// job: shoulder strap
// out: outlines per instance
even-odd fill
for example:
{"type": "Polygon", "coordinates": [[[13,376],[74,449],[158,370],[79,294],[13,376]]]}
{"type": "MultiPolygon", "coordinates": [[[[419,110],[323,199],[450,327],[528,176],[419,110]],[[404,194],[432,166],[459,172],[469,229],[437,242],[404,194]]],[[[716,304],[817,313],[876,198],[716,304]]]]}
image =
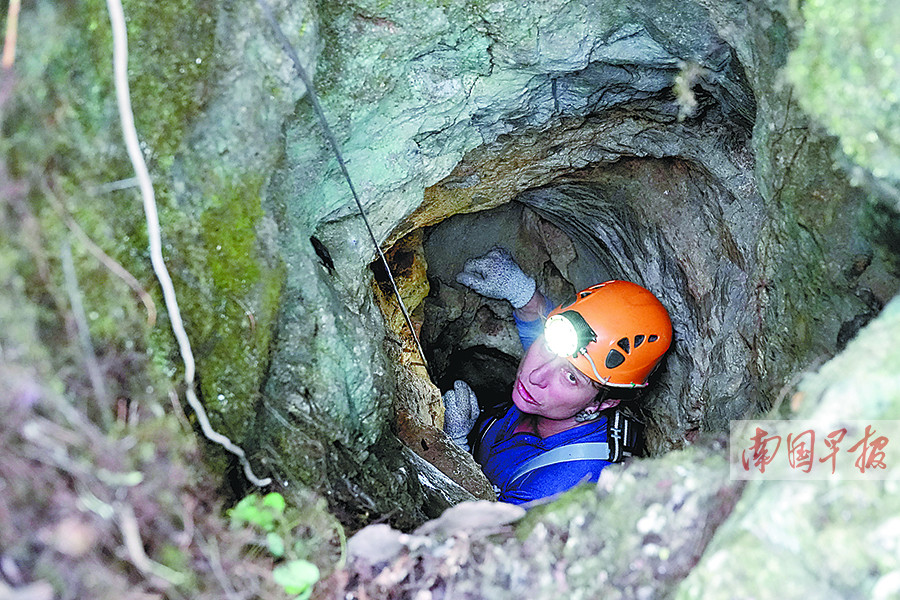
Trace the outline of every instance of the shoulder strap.
{"type": "Polygon", "coordinates": [[[490,418],[483,427],[479,440],[479,445],[483,444],[483,443],[486,438],[488,433],[495,424],[499,422],[500,418],[495,416],[490,418]]]}
{"type": "Polygon", "coordinates": [[[593,460],[609,460],[609,444],[604,442],[586,442],[557,447],[540,454],[519,467],[510,479],[510,483],[530,472],[543,467],[563,462],[593,460]]]}
{"type": "Polygon", "coordinates": [[[479,435],[473,445],[471,453],[473,456],[477,457],[481,447],[483,446],[490,430],[501,420],[502,416],[495,416],[488,416],[479,426],[480,428],[479,435]]]}

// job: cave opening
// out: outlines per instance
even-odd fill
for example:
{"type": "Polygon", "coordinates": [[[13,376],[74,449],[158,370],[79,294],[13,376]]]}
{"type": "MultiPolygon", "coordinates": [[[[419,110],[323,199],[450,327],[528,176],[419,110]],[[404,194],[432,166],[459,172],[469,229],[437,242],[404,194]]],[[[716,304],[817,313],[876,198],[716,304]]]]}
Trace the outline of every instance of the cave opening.
{"type": "MultiPolygon", "coordinates": [[[[420,455],[421,428],[410,430],[406,424],[417,420],[438,430],[443,426],[442,394],[459,378],[471,385],[484,411],[495,412],[507,405],[522,350],[508,302],[483,298],[454,280],[467,259],[482,255],[496,245],[505,246],[553,303],[569,302],[577,291],[611,278],[632,281],[652,291],[669,310],[674,330],[673,344],[635,408],[645,424],[645,446],[651,456],[692,443],[702,432],[725,433],[730,419],[748,417],[768,405],[770,393],[758,389],[765,370],[764,298],[760,291],[761,267],[757,254],[766,225],[766,209],[756,184],[751,140],[756,106],[742,67],[728,46],[718,41],[706,50],[718,57],[689,82],[696,105],[685,112],[684,99],[671,88],[672,77],[688,68],[674,64],[641,78],[641,65],[614,95],[604,60],[564,77],[554,73],[549,88],[556,114],[543,114],[536,99],[537,123],[518,114],[499,118],[482,145],[466,152],[446,176],[426,188],[422,203],[396,226],[387,241],[387,256],[421,343],[425,361],[419,359],[385,273],[374,263],[375,294],[390,329],[402,342],[394,358],[414,376],[400,376],[395,407],[401,439],[420,455]]],[[[432,139],[424,132],[416,142],[426,147],[432,139]]]]}
{"type": "MultiPolygon", "coordinates": [[[[759,410],[757,358],[760,322],[754,286],[757,234],[762,213],[754,203],[756,195],[741,198],[700,165],[678,158],[661,159],[629,157],[563,174],[542,185],[521,190],[509,201],[481,211],[455,214],[403,236],[388,254],[411,308],[427,360],[427,376],[441,392],[451,389],[456,378],[470,383],[484,411],[495,412],[508,404],[517,366],[523,354],[509,303],[480,296],[454,280],[466,261],[498,245],[506,247],[547,296],[557,304],[572,300],[576,291],[612,278],[633,281],[651,290],[669,310],[675,331],[672,347],[635,408],[646,426],[646,448],[651,456],[682,446],[704,432],[727,432],[728,420],[745,417],[759,410]]],[[[427,396],[430,407],[418,407],[419,414],[440,414],[439,393],[427,396]]],[[[390,320],[396,332],[406,327],[397,318],[390,320]]],[[[386,299],[388,290],[382,284],[380,296],[386,299]]]]}
{"type": "Polygon", "coordinates": [[[506,246],[554,304],[570,301],[578,290],[608,279],[627,279],[647,287],[662,300],[671,314],[675,335],[672,349],[638,406],[648,422],[648,447],[652,453],[679,446],[702,430],[725,431],[728,419],[746,415],[754,403],[753,344],[735,343],[733,338],[753,340],[758,336],[753,327],[749,271],[755,264],[753,240],[738,236],[723,211],[736,200],[706,172],[685,161],[631,158],[570,174],[544,186],[523,191],[512,202],[487,211],[453,216],[427,229],[422,240],[430,293],[423,300],[422,340],[433,379],[441,390],[450,389],[455,378],[469,382],[487,411],[508,401],[510,388],[522,352],[508,302],[482,298],[454,281],[466,259],[482,254],[495,245],[506,246]],[[724,349],[731,360],[714,364],[708,353],[724,349]]]}

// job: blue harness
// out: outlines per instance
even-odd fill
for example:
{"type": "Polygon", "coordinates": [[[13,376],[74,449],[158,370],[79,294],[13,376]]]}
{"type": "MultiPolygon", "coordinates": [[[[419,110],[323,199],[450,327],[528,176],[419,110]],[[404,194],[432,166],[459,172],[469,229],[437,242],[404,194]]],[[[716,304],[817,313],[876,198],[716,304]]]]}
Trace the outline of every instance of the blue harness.
{"type": "MultiPolygon", "coordinates": [[[[639,440],[639,425],[624,415],[622,411],[616,409],[607,419],[607,442],[585,442],[569,444],[550,449],[521,464],[513,473],[507,481],[511,484],[533,471],[556,464],[580,461],[595,461],[620,462],[634,453],[639,440]]],[[[490,430],[500,419],[495,419],[486,426],[482,435],[482,441],[486,438],[490,430]]]]}

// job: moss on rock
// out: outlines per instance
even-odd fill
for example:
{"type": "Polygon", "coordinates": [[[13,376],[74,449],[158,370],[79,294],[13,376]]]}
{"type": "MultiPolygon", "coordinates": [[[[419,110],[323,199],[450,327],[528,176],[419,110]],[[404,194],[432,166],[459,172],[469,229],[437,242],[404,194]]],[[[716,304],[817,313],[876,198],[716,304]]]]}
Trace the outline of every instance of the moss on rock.
{"type": "MultiPolygon", "coordinates": [[[[58,260],[65,238],[71,241],[79,290],[84,297],[85,313],[101,367],[121,384],[110,392],[138,401],[157,394],[173,369],[169,358],[175,346],[168,334],[158,335],[165,322],[158,319],[152,331],[148,313],[136,293],[109,269],[110,258],[121,264],[154,299],[156,308],[162,307],[147,253],[146,226],[141,204],[128,181],[133,172],[124,150],[112,79],[112,39],[105,2],[92,0],[80,6],[47,2],[26,6],[20,16],[15,69],[3,73],[3,87],[10,86],[14,95],[3,107],[3,133],[0,146],[9,174],[21,189],[10,197],[14,213],[25,226],[11,235],[10,241],[25,253],[22,268],[29,300],[41,307],[41,339],[51,347],[65,348],[68,295],[58,260]]],[[[129,61],[134,110],[141,138],[151,156],[150,165],[155,181],[164,181],[188,123],[196,116],[203,101],[202,87],[209,70],[201,59],[211,55],[215,24],[208,5],[185,2],[169,4],[125,2],[131,38],[129,61]]],[[[59,365],[72,358],[64,350],[52,355],[59,365]]]]}
{"type": "MultiPolygon", "coordinates": [[[[129,42],[129,76],[135,120],[154,183],[163,234],[164,253],[198,362],[200,390],[212,411],[213,424],[239,441],[252,417],[267,362],[269,346],[284,270],[265,239],[272,227],[261,206],[268,170],[280,152],[277,135],[284,117],[305,89],[290,73],[280,45],[274,40],[254,1],[223,4],[214,2],[145,3],[125,0],[129,42]],[[270,107],[241,129],[221,115],[238,116],[230,97],[243,104],[260,104],[270,107]],[[245,59],[244,49],[264,64],[234,64],[245,59]],[[210,137],[211,123],[220,125],[210,137]]],[[[15,241],[37,258],[21,263],[30,297],[45,308],[44,340],[61,335],[58,312],[68,303],[59,267],[59,240],[71,235],[77,273],[98,355],[126,351],[134,360],[118,367],[124,380],[144,381],[125,373],[146,367],[154,369],[153,384],[143,386],[152,394],[177,376],[181,363],[148,256],[145,219],[123,145],[112,80],[112,40],[105,2],[92,0],[79,7],[41,1],[21,15],[14,99],[4,109],[2,149],[11,175],[22,179],[28,201],[19,205],[30,227],[15,241]],[[109,272],[77,234],[81,232],[134,276],[152,296],[160,316],[152,327],[134,292],[109,272]]],[[[315,41],[315,14],[308,6],[297,4],[278,13],[287,23],[306,23],[304,51],[315,41]]],[[[128,397],[143,396],[132,389],[128,397]]]]}
{"type": "MultiPolygon", "coordinates": [[[[785,598],[811,594],[821,598],[868,597],[886,598],[895,595],[898,561],[895,541],[882,533],[895,527],[900,504],[896,477],[885,480],[842,480],[835,478],[818,481],[786,481],[762,480],[749,483],[731,518],[721,528],[701,561],[679,589],[676,598],[733,598],[736,590],[778,590],[785,598]]],[[[839,354],[816,372],[806,375],[791,403],[796,409],[791,418],[830,423],[839,420],[896,421],[900,414],[900,354],[892,343],[900,324],[900,302],[896,299],[839,354]]]]}
{"type": "Polygon", "coordinates": [[[810,0],[802,4],[803,27],[797,47],[791,54],[787,67],[787,74],[796,87],[801,106],[820,121],[831,133],[840,137],[842,150],[857,163],[871,170],[875,176],[900,180],[900,43],[897,33],[900,28],[900,13],[890,0],[810,0]]]}
{"type": "Polygon", "coordinates": [[[200,385],[204,403],[213,416],[213,422],[234,439],[243,440],[253,420],[262,380],[268,365],[269,345],[278,308],[283,278],[283,267],[277,260],[262,253],[258,237],[263,217],[260,194],[262,177],[246,177],[235,185],[215,185],[205,194],[206,209],[201,213],[196,238],[189,234],[178,241],[193,283],[182,287],[181,299],[191,330],[194,334],[200,385]]]}

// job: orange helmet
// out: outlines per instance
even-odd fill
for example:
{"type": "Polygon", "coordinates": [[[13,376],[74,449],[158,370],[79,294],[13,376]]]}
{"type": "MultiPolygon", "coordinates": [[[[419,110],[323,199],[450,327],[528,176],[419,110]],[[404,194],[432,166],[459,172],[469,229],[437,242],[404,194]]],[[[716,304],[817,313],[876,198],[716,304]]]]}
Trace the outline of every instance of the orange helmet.
{"type": "Polygon", "coordinates": [[[566,358],[585,375],[603,385],[622,387],[645,387],[650,375],[670,346],[672,335],[672,326],[667,310],[651,292],[632,282],[614,280],[592,286],[578,293],[575,301],[567,306],[559,306],[551,312],[545,325],[545,339],[551,350],[566,358]]]}

